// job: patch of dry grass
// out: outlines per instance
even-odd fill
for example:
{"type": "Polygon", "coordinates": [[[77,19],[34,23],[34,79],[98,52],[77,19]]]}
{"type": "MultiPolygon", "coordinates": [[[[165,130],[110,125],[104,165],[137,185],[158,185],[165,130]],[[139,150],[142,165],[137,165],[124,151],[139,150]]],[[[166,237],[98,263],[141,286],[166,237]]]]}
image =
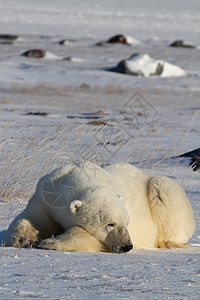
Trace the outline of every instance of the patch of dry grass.
{"type": "MultiPolygon", "coordinates": [[[[163,135],[159,131],[163,132],[163,128],[158,120],[146,120],[142,125],[140,129],[132,127],[121,112],[119,121],[111,119],[111,122],[98,126],[87,124],[88,120],[83,121],[82,125],[77,125],[77,120],[72,120],[68,126],[62,123],[54,125],[47,120],[44,122],[32,122],[31,118],[12,121],[7,121],[2,125],[0,125],[0,191],[1,202],[7,202],[16,200],[20,198],[24,202],[28,201],[35,189],[36,184],[40,177],[65,164],[89,160],[100,165],[118,161],[133,162],[138,166],[144,167],[153,163],[153,168],[162,161],[162,154],[166,154],[166,149],[162,150],[157,141],[156,148],[155,143],[160,135],[163,135]],[[160,161],[156,158],[160,157],[160,161]]],[[[117,118],[118,114],[113,117],[117,118]]]]}
{"type": "Polygon", "coordinates": [[[132,138],[123,130],[116,126],[103,125],[101,126],[94,126],[83,124],[81,126],[67,127],[61,124],[44,126],[29,124],[27,127],[27,122],[22,121],[10,121],[1,126],[0,131],[0,155],[1,159],[0,164],[0,196],[3,202],[8,202],[19,198],[26,202],[33,193],[37,182],[40,177],[60,166],[70,162],[76,162],[89,160],[98,164],[101,164],[118,161],[128,161],[139,158],[139,154],[135,152],[140,142],[140,150],[145,151],[146,144],[142,145],[140,138],[132,138]]]}

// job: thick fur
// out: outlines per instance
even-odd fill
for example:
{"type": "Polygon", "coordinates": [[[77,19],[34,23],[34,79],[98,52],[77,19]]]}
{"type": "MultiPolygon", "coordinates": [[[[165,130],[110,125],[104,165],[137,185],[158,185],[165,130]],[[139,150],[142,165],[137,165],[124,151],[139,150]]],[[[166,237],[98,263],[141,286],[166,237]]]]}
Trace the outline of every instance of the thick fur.
{"type": "Polygon", "coordinates": [[[61,251],[71,251],[92,252],[110,252],[106,245],[97,240],[94,236],[90,234],[86,231],[80,227],[75,226],[64,233],[58,236],[53,238],[47,239],[41,242],[40,247],[44,249],[54,250],[61,251]]]}
{"type": "Polygon", "coordinates": [[[66,251],[97,252],[127,252],[133,248],[157,248],[185,247],[195,228],[195,223],[192,208],[181,186],[169,178],[151,176],[129,164],[119,163],[102,168],[88,162],[77,165],[70,165],[60,168],[40,179],[35,192],[24,211],[12,222],[4,237],[4,246],[25,247],[36,247],[47,249],[66,251]]]}

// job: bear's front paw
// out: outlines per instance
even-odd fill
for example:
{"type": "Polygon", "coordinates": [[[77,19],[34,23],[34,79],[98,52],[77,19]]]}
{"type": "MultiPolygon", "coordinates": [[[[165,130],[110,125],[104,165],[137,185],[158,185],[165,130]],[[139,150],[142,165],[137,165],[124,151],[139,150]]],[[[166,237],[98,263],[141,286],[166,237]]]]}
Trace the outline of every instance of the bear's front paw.
{"type": "Polygon", "coordinates": [[[41,240],[39,237],[39,231],[34,228],[28,220],[22,219],[17,222],[16,227],[13,234],[12,239],[13,246],[16,247],[26,248],[33,247],[37,247],[41,240]]]}
{"type": "Polygon", "coordinates": [[[35,247],[35,249],[40,242],[40,239],[38,238],[36,239],[29,237],[14,235],[13,240],[13,247],[22,248],[26,248],[35,247]]]}
{"type": "Polygon", "coordinates": [[[50,250],[59,250],[57,249],[57,245],[56,241],[55,241],[51,239],[48,239],[44,240],[38,244],[37,248],[41,249],[50,250]]]}

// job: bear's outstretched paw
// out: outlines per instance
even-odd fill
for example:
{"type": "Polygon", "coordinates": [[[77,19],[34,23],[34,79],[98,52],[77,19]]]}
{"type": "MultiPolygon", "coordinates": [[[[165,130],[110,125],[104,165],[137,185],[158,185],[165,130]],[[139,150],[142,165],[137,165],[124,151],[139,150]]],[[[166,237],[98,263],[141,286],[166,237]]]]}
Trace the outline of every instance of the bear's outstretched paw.
{"type": "Polygon", "coordinates": [[[38,244],[37,248],[47,250],[55,250],[59,251],[60,250],[58,246],[56,241],[52,239],[47,239],[42,241],[38,244]]]}
{"type": "Polygon", "coordinates": [[[34,247],[32,248],[37,248],[38,244],[40,243],[39,239],[35,240],[31,238],[29,238],[22,236],[15,235],[13,238],[13,247],[20,248],[29,248],[34,247]]]}

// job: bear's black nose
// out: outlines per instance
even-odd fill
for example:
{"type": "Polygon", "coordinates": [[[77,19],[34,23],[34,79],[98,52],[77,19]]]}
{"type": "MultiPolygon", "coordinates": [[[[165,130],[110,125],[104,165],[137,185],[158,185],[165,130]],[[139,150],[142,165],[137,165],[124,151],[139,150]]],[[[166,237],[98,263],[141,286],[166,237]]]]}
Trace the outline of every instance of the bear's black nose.
{"type": "Polygon", "coordinates": [[[131,244],[127,245],[125,245],[121,247],[123,253],[124,251],[125,253],[130,251],[133,247],[133,245],[131,244]]]}
{"type": "Polygon", "coordinates": [[[129,251],[133,248],[133,245],[131,244],[127,244],[125,245],[117,245],[113,247],[113,251],[111,252],[116,253],[125,253],[129,251]]]}

